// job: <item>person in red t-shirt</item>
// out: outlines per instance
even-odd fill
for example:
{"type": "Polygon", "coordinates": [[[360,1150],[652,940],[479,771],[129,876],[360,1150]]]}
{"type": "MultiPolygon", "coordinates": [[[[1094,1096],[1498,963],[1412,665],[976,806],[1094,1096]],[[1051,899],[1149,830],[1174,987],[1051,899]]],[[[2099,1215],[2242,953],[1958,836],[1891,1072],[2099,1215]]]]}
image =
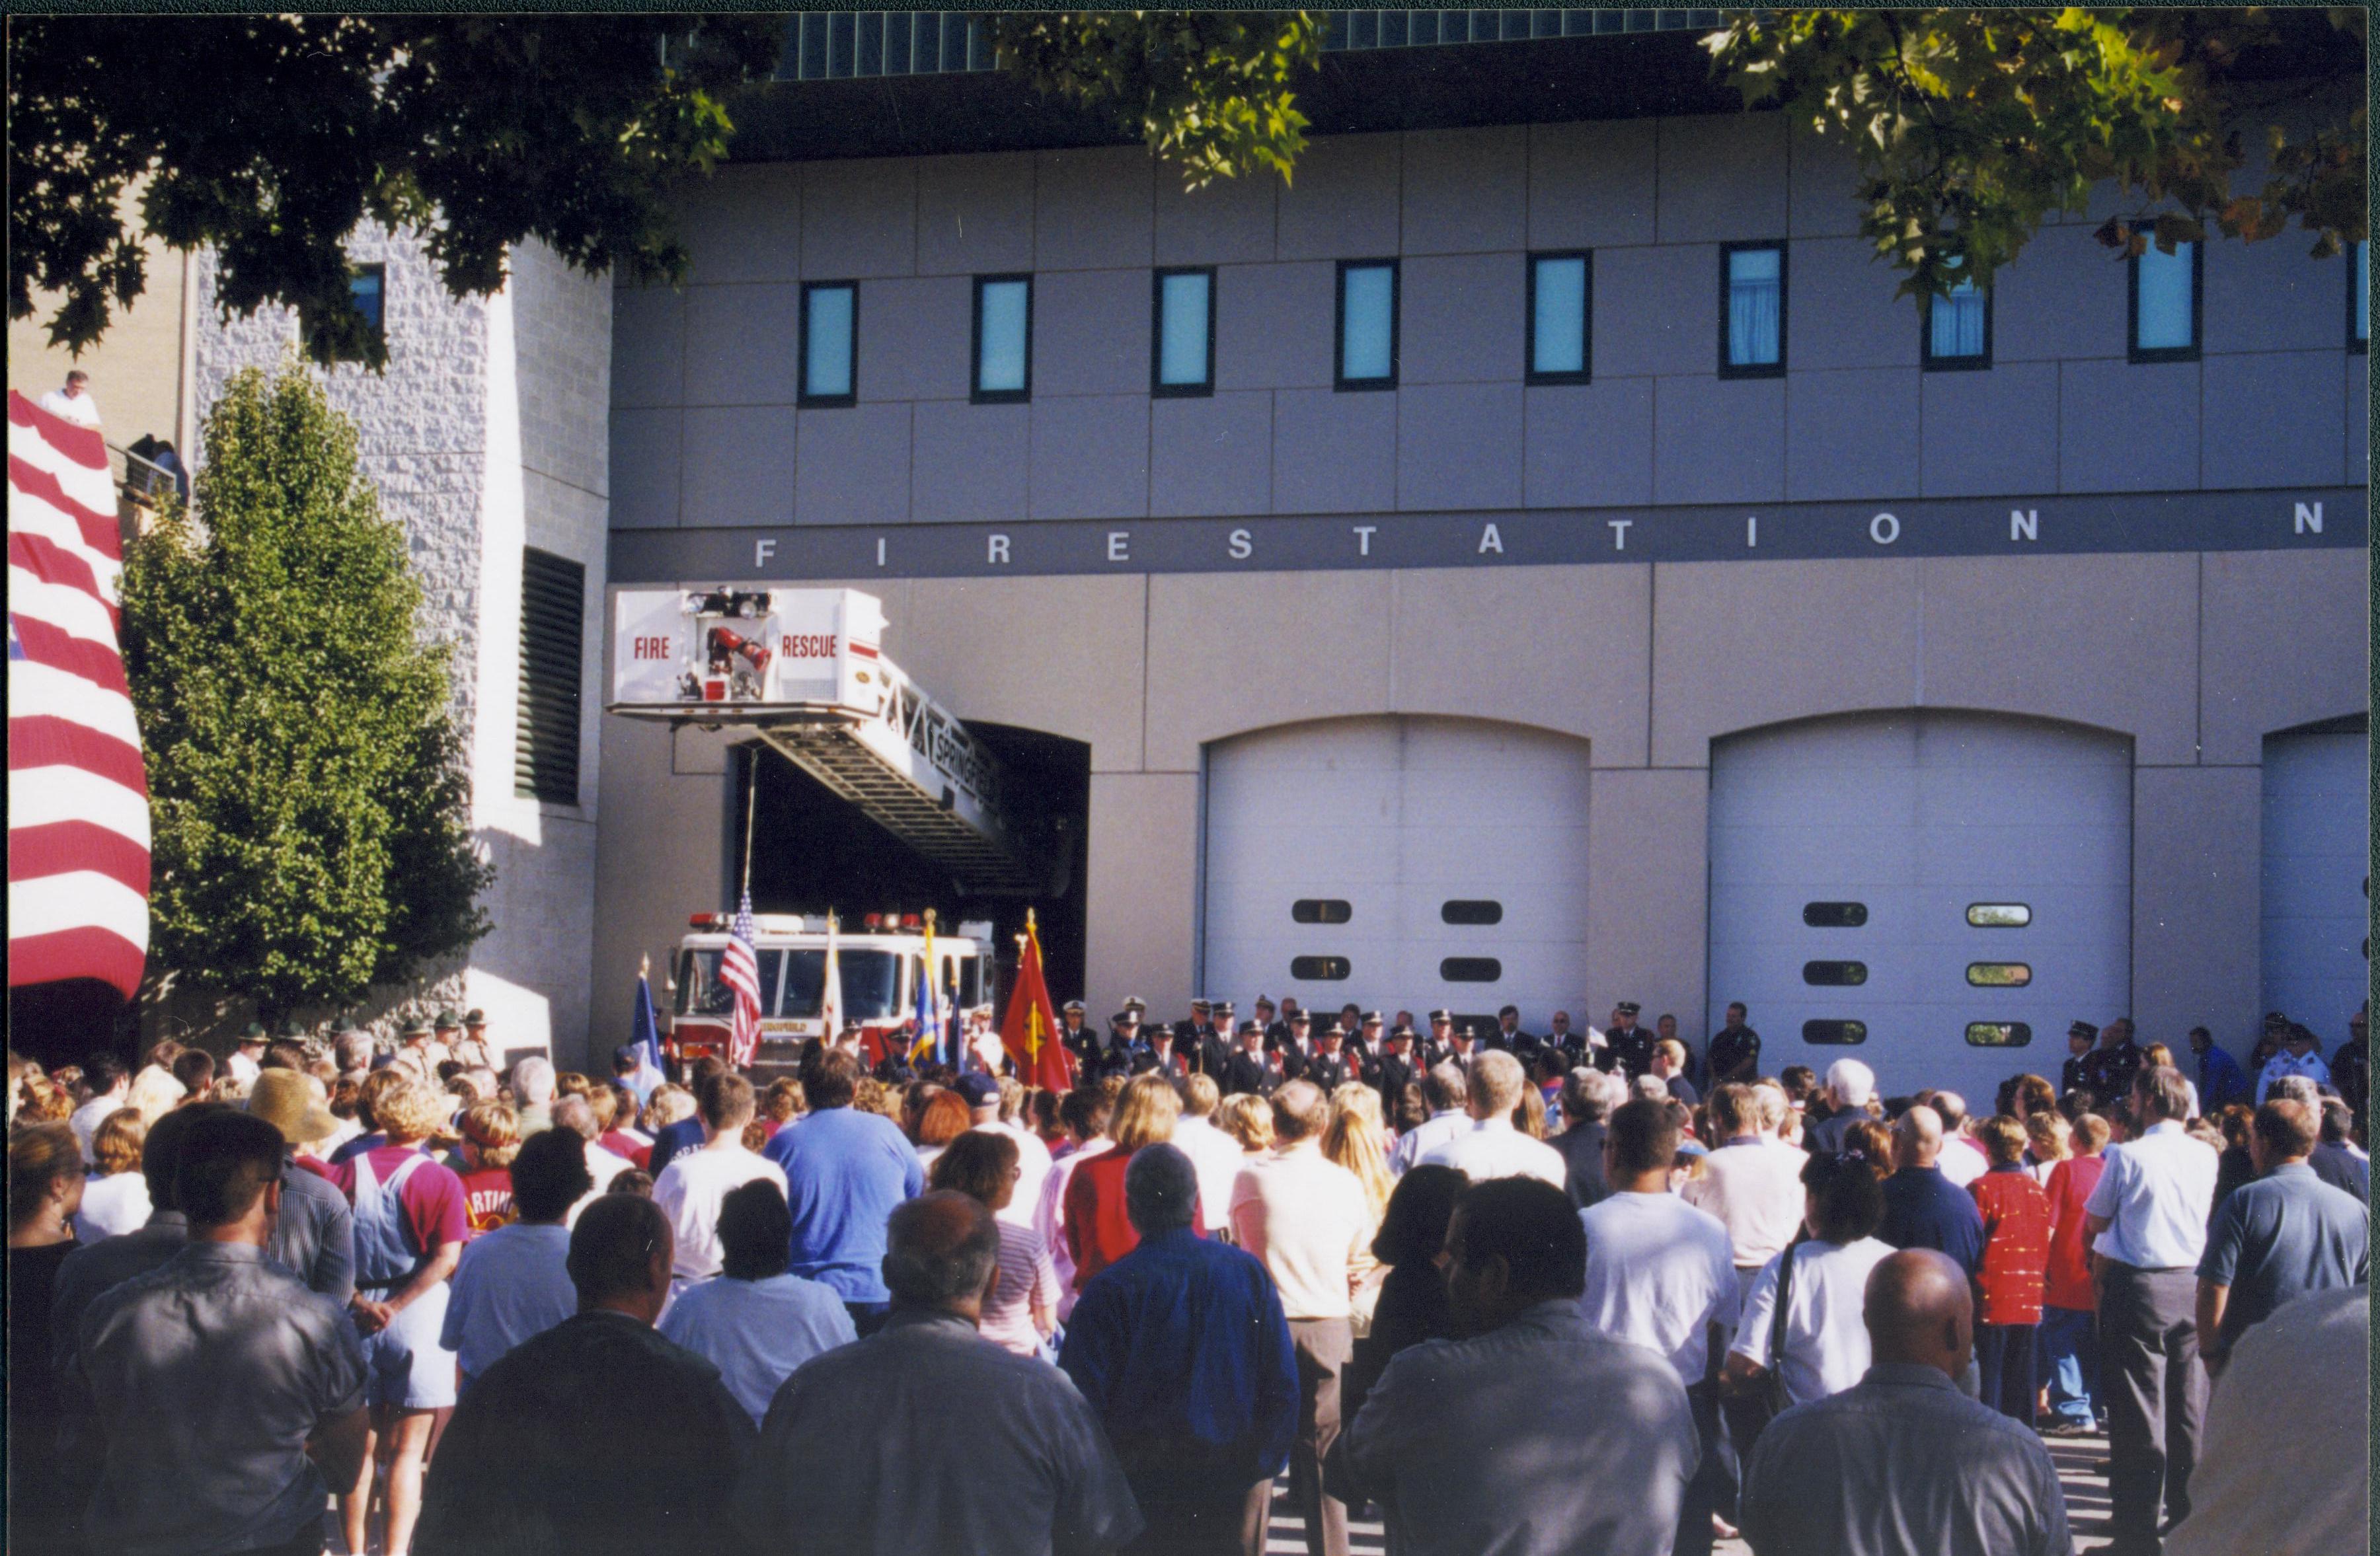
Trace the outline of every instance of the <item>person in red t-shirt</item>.
{"type": "Polygon", "coordinates": [[[1974,1350],[1981,1377],[1980,1401],[2029,1427],[2033,1425],[2036,1390],[2034,1351],[2041,1317],[2052,1223],[2051,1207],[2043,1188],[2023,1170],[2022,1158],[2028,1142],[2023,1125],[2012,1116],[1998,1114],[1975,1128],[1989,1164],[1986,1173],[1969,1186],[1984,1222],[1985,1243],[1975,1277],[1977,1291],[1974,1350]]]}
{"type": "Polygon", "coordinates": [[[2042,1321],[2037,1338],[2038,1371],[2048,1389],[2050,1413],[2057,1420],[2044,1429],[2046,1436],[2085,1436],[2098,1428],[2098,1353],[2090,1245],[2084,1205],[2106,1165],[2102,1152],[2111,1133],[2107,1119],[2085,1112],[2072,1120],[2071,1156],[2054,1164],[2046,1186],[2052,1221],[2042,1321]]]}
{"type": "Polygon", "coordinates": [[[470,1106],[462,1118],[459,1176],[465,1192],[469,1237],[474,1238],[515,1220],[511,1164],[519,1151],[518,1117],[508,1104],[483,1101],[470,1106]]]}
{"type": "MultiPolygon", "coordinates": [[[[1182,1106],[1172,1080],[1160,1071],[1135,1077],[1123,1088],[1110,1132],[1114,1148],[1084,1161],[1069,1180],[1064,1190],[1062,1233],[1075,1268],[1073,1285],[1078,1293],[1092,1277],[1135,1248],[1139,1238],[1127,1215],[1124,1176],[1131,1156],[1144,1145],[1170,1140],[1182,1106]]],[[[1204,1236],[1202,1207],[1193,1207],[1192,1230],[1204,1236]]]]}
{"type": "MultiPolygon", "coordinates": [[[[449,1117],[449,1096],[406,1080],[384,1093],[375,1104],[375,1118],[387,1142],[330,1166],[329,1176],[353,1205],[357,1290],[349,1307],[364,1349],[374,1442],[387,1450],[385,1551],[406,1552],[420,1507],[424,1466],[432,1436],[457,1399],[456,1353],[440,1345],[452,1276],[469,1232],[466,1190],[458,1175],[434,1159],[424,1143],[449,1117]]],[[[342,1499],[342,1517],[349,1550],[365,1551],[374,1463],[370,1446],[358,1481],[342,1499]]]]}

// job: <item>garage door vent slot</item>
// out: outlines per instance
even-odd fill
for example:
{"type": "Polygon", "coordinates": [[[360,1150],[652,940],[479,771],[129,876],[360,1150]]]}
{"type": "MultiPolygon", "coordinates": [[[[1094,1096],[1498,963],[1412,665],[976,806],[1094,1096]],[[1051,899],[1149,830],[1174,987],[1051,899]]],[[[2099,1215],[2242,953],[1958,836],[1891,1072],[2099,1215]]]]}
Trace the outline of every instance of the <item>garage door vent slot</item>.
{"type": "Polygon", "coordinates": [[[1821,928],[1862,928],[1868,923],[1868,910],[1864,903],[1850,901],[1807,902],[1803,909],[1802,916],[1804,926],[1821,928]]]}
{"type": "Polygon", "coordinates": [[[1352,974],[1351,963],[1347,958],[1325,956],[1294,957],[1290,965],[1290,978],[1303,982],[1335,982],[1347,980],[1352,974]]]}
{"type": "Polygon", "coordinates": [[[1503,916],[1503,907],[1500,901],[1486,899],[1452,899],[1442,903],[1440,911],[1441,921],[1450,925],[1492,925],[1500,923],[1503,916]]]}
{"type": "Polygon", "coordinates": [[[1498,959],[1471,957],[1446,958],[1439,964],[1441,980],[1448,983],[1491,983],[1500,981],[1503,967],[1498,959]]]}
{"type": "Polygon", "coordinates": [[[1352,905],[1346,900],[1305,899],[1293,902],[1292,914],[1293,922],[1303,924],[1344,924],[1352,920],[1352,905]]]}
{"type": "Polygon", "coordinates": [[[1966,1025],[1965,1039],[1969,1045],[1982,1047],[2016,1047],[2029,1045],[2032,1040],[2030,1024],[2022,1022],[1976,1022],[1966,1025]]]}
{"type": "Polygon", "coordinates": [[[1809,1020],[1803,1024],[1802,1034],[1804,1043],[1832,1045],[1852,1045],[1864,1043],[1867,1036],[1866,1023],[1856,1020],[1809,1020]]]}
{"type": "Polygon", "coordinates": [[[1973,903],[1965,910],[1965,916],[1968,925],[1982,928],[2020,928],[2029,926],[2033,912],[2029,905],[2019,903],[1973,903]]]}
{"type": "Polygon", "coordinates": [[[1867,968],[1864,962],[1842,960],[1812,960],[1804,963],[1803,970],[1803,983],[1813,986],[1857,986],[1866,983],[1867,968]]]}

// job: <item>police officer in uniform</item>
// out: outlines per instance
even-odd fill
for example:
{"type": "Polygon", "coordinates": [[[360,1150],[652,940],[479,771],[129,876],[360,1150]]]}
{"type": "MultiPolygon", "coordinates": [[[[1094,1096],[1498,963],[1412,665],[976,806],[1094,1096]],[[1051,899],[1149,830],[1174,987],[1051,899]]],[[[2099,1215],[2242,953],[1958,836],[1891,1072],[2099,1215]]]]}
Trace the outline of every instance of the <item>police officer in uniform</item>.
{"type": "Polygon", "coordinates": [[[1060,1041],[1079,1065],[1087,1067],[1096,1061],[1099,1046],[1098,1035],[1085,1026],[1086,1003],[1079,999],[1066,1001],[1061,1009],[1060,1041]]]}
{"type": "Polygon", "coordinates": [[[1470,1050],[1466,1036],[1454,1029],[1451,1011],[1442,1008],[1432,1011],[1429,1016],[1430,1032],[1423,1046],[1422,1064],[1425,1069],[1435,1067],[1438,1064],[1451,1060],[1460,1064],[1470,1050]]]}
{"type": "Polygon", "coordinates": [[[1134,1076],[1153,1072],[1162,1073],[1170,1079],[1184,1079],[1190,1072],[1188,1062],[1172,1029],[1159,1027],[1149,1033],[1148,1040],[1134,1049],[1130,1068],[1134,1076]]]}
{"type": "Polygon", "coordinates": [[[1342,1048],[1345,1034],[1341,1025],[1335,1021],[1317,1035],[1316,1051],[1308,1057],[1303,1078],[1322,1089],[1326,1095],[1339,1086],[1353,1078],[1352,1067],[1342,1048]]]}
{"type": "Polygon", "coordinates": [[[1187,1055],[1194,1073],[1206,1074],[1220,1082],[1233,1051],[1233,1006],[1229,1000],[1211,1002],[1209,1024],[1200,1036],[1197,1048],[1187,1055]]]}
{"type": "Polygon", "coordinates": [[[1359,1031],[1347,1039],[1342,1052],[1351,1070],[1367,1077],[1375,1068],[1382,1046],[1386,1024],[1382,1012],[1374,1010],[1363,1014],[1359,1031]]]}
{"type": "Polygon", "coordinates": [[[2070,1024],[2068,1034],[2070,1056],[2063,1062],[2060,1083],[2060,1094],[2065,1095],[2086,1088],[2087,1062],[2098,1035],[2097,1026],[2079,1019],[2070,1024]]]}
{"type": "Polygon", "coordinates": [[[437,1076],[432,1041],[436,1029],[429,1019],[416,1016],[405,1022],[400,1032],[400,1047],[388,1063],[388,1067],[398,1070],[417,1084],[435,1089],[441,1084],[437,1076]]]}
{"type": "Polygon", "coordinates": [[[1599,1066],[1609,1071],[1618,1070],[1632,1080],[1649,1071],[1654,1043],[1653,1034],[1640,1029],[1635,1022],[1642,1007],[1637,1003],[1622,1001],[1615,1005],[1611,1025],[1606,1031],[1606,1054],[1599,1066]]]}
{"type": "Polygon", "coordinates": [[[1741,1001],[1728,1004],[1722,1029],[1711,1036],[1707,1047],[1708,1078],[1714,1086],[1731,1082],[1751,1084],[1759,1074],[1760,1035],[1745,1024],[1748,1009],[1741,1001]]]}
{"type": "Polygon", "coordinates": [[[2099,1047],[2087,1055],[2082,1065],[2083,1085],[2092,1092],[2102,1108],[2118,1106],[2130,1096],[2132,1080],[2143,1063],[2143,1055],[2132,1040],[2132,1022],[2121,1016],[2108,1022],[2099,1032],[2099,1047]]]}
{"type": "Polygon", "coordinates": [[[1277,1051],[1287,1033],[1286,1022],[1277,1015],[1278,1007],[1269,995],[1259,995],[1253,1006],[1253,1017],[1261,1030],[1267,1052],[1277,1051]]]}
{"type": "Polygon", "coordinates": [[[1211,1002],[1205,998],[1195,998],[1191,1004],[1190,1019],[1172,1023],[1172,1031],[1175,1047],[1186,1054],[1194,1049],[1200,1034],[1209,1024],[1211,1002]]]}
{"type": "Polygon", "coordinates": [[[1268,1097],[1284,1079],[1279,1055],[1267,1053],[1264,1046],[1265,1026],[1261,1021],[1253,1019],[1241,1024],[1237,1036],[1238,1045],[1219,1080],[1223,1094],[1246,1093],[1268,1097]]]}
{"type": "Polygon", "coordinates": [[[1285,1019],[1286,1033],[1274,1056],[1284,1080],[1304,1079],[1314,1055],[1311,1034],[1311,1016],[1304,1009],[1291,1009],[1285,1019]]]}
{"type": "Polygon", "coordinates": [[[1411,1059],[1415,1034],[1410,1025],[1399,1024],[1388,1033],[1374,1072],[1374,1083],[1382,1099],[1384,1118],[1394,1120],[1396,1105],[1406,1086],[1417,1079],[1411,1059]]]}

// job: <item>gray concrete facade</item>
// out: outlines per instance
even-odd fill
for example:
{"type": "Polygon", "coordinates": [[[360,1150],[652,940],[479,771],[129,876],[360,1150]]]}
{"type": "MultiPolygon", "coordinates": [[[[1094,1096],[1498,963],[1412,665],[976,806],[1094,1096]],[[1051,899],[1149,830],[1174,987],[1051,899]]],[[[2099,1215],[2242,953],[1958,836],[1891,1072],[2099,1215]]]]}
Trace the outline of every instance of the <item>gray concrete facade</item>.
{"type": "MultiPolygon", "coordinates": [[[[1630,997],[1704,1032],[1711,743],[1779,721],[1925,706],[2058,719],[2129,736],[2135,756],[2131,1015],[2168,1042],[2198,1021],[2243,1049],[2258,1007],[2258,765],[2265,734],[2368,709],[2365,356],[2345,342],[2347,265],[2311,260],[2299,239],[2209,249],[2202,359],[2147,367],[2126,360],[2125,272],[2080,220],[2046,226],[1998,285],[1989,369],[1922,371],[1918,312],[1857,235],[1848,163],[1767,115],[1516,126],[1316,139],[1291,188],[1256,180],[1187,196],[1137,148],[725,167],[692,211],[690,284],[615,295],[611,411],[614,581],[757,578],[848,585],[885,600],[889,653],[961,717],[1050,731],[1091,747],[1087,1000],[1099,1011],[1138,993],[1170,1015],[1197,990],[1202,764],[1209,744],[1257,729],[1363,714],[1449,715],[1543,727],[1590,743],[1592,899],[1576,1010],[1630,997]],[[1748,238],[1788,244],[1788,370],[1780,379],[1726,380],[1717,374],[1720,244],[1748,238]],[[1536,387],[1524,380],[1525,255],[1583,247],[1594,249],[1592,382],[1536,387]],[[1334,261],[1401,260],[1401,387],[1384,393],[1333,391],[1334,261]],[[1216,266],[1215,392],[1184,400],[1149,395],[1151,267],[1216,266]],[[1036,275],[1031,402],[977,405],[967,397],[971,275],[1026,271],[1036,275]],[[859,281],[856,404],[815,410],[794,404],[800,283],[859,281]]],[[[721,900],[728,778],[716,738],[606,719],[593,937],[599,1000],[721,900]]]]}

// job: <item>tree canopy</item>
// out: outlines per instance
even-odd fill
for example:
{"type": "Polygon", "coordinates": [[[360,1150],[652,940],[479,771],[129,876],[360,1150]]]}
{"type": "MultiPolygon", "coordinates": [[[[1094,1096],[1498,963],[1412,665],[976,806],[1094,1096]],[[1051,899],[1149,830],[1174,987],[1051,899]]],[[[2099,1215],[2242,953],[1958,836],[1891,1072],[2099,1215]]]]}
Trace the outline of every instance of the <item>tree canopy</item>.
{"type": "Polygon", "coordinates": [[[2367,187],[2362,9],[2139,8],[2010,10],[1804,10],[1734,12],[1708,42],[1717,67],[1742,89],[1747,105],[1775,103],[1796,123],[1857,151],[1864,234],[1905,275],[1901,291],[1939,295],[1967,280],[1985,286],[2052,213],[2085,211],[2095,187],[2113,183],[2124,206],[2098,229],[2102,242],[2131,253],[2221,235],[2255,241],[2278,236],[2294,220],[2321,258],[2365,236],[2367,187]],[[2262,182],[2237,189],[2240,174],[2262,182]]]}
{"type": "MultiPolygon", "coordinates": [[[[726,154],[735,92],[770,79],[784,40],[784,17],[761,15],[282,15],[16,17],[9,26],[9,317],[31,317],[39,292],[58,296],[50,340],[79,351],[145,289],[143,231],[177,250],[212,245],[221,254],[216,304],[234,316],[279,303],[297,309],[309,357],[383,363],[385,345],[351,300],[344,240],[361,220],[419,231],[453,295],[488,295],[502,286],[505,251],[534,237],[587,271],[616,269],[636,281],[680,280],[687,259],[671,223],[672,192],[726,154]]],[[[1319,23],[1302,13],[1111,12],[990,18],[1003,66],[1078,105],[1111,111],[1195,185],[1269,167],[1286,176],[1304,140],[1291,81],[1318,55],[1319,23]]]]}
{"type": "Polygon", "coordinates": [[[206,453],[194,491],[202,526],[170,498],[156,530],[129,549],[124,578],[125,660],[146,752],[152,830],[151,970],[213,991],[253,995],[268,1021],[305,1006],[346,1003],[466,948],[489,928],[476,899],[493,875],[473,850],[458,738],[449,716],[448,649],[417,638],[422,597],[400,525],[382,516],[373,487],[357,469],[357,432],[307,372],[294,369],[273,380],[252,368],[235,376],[203,425],[206,453]]]}

